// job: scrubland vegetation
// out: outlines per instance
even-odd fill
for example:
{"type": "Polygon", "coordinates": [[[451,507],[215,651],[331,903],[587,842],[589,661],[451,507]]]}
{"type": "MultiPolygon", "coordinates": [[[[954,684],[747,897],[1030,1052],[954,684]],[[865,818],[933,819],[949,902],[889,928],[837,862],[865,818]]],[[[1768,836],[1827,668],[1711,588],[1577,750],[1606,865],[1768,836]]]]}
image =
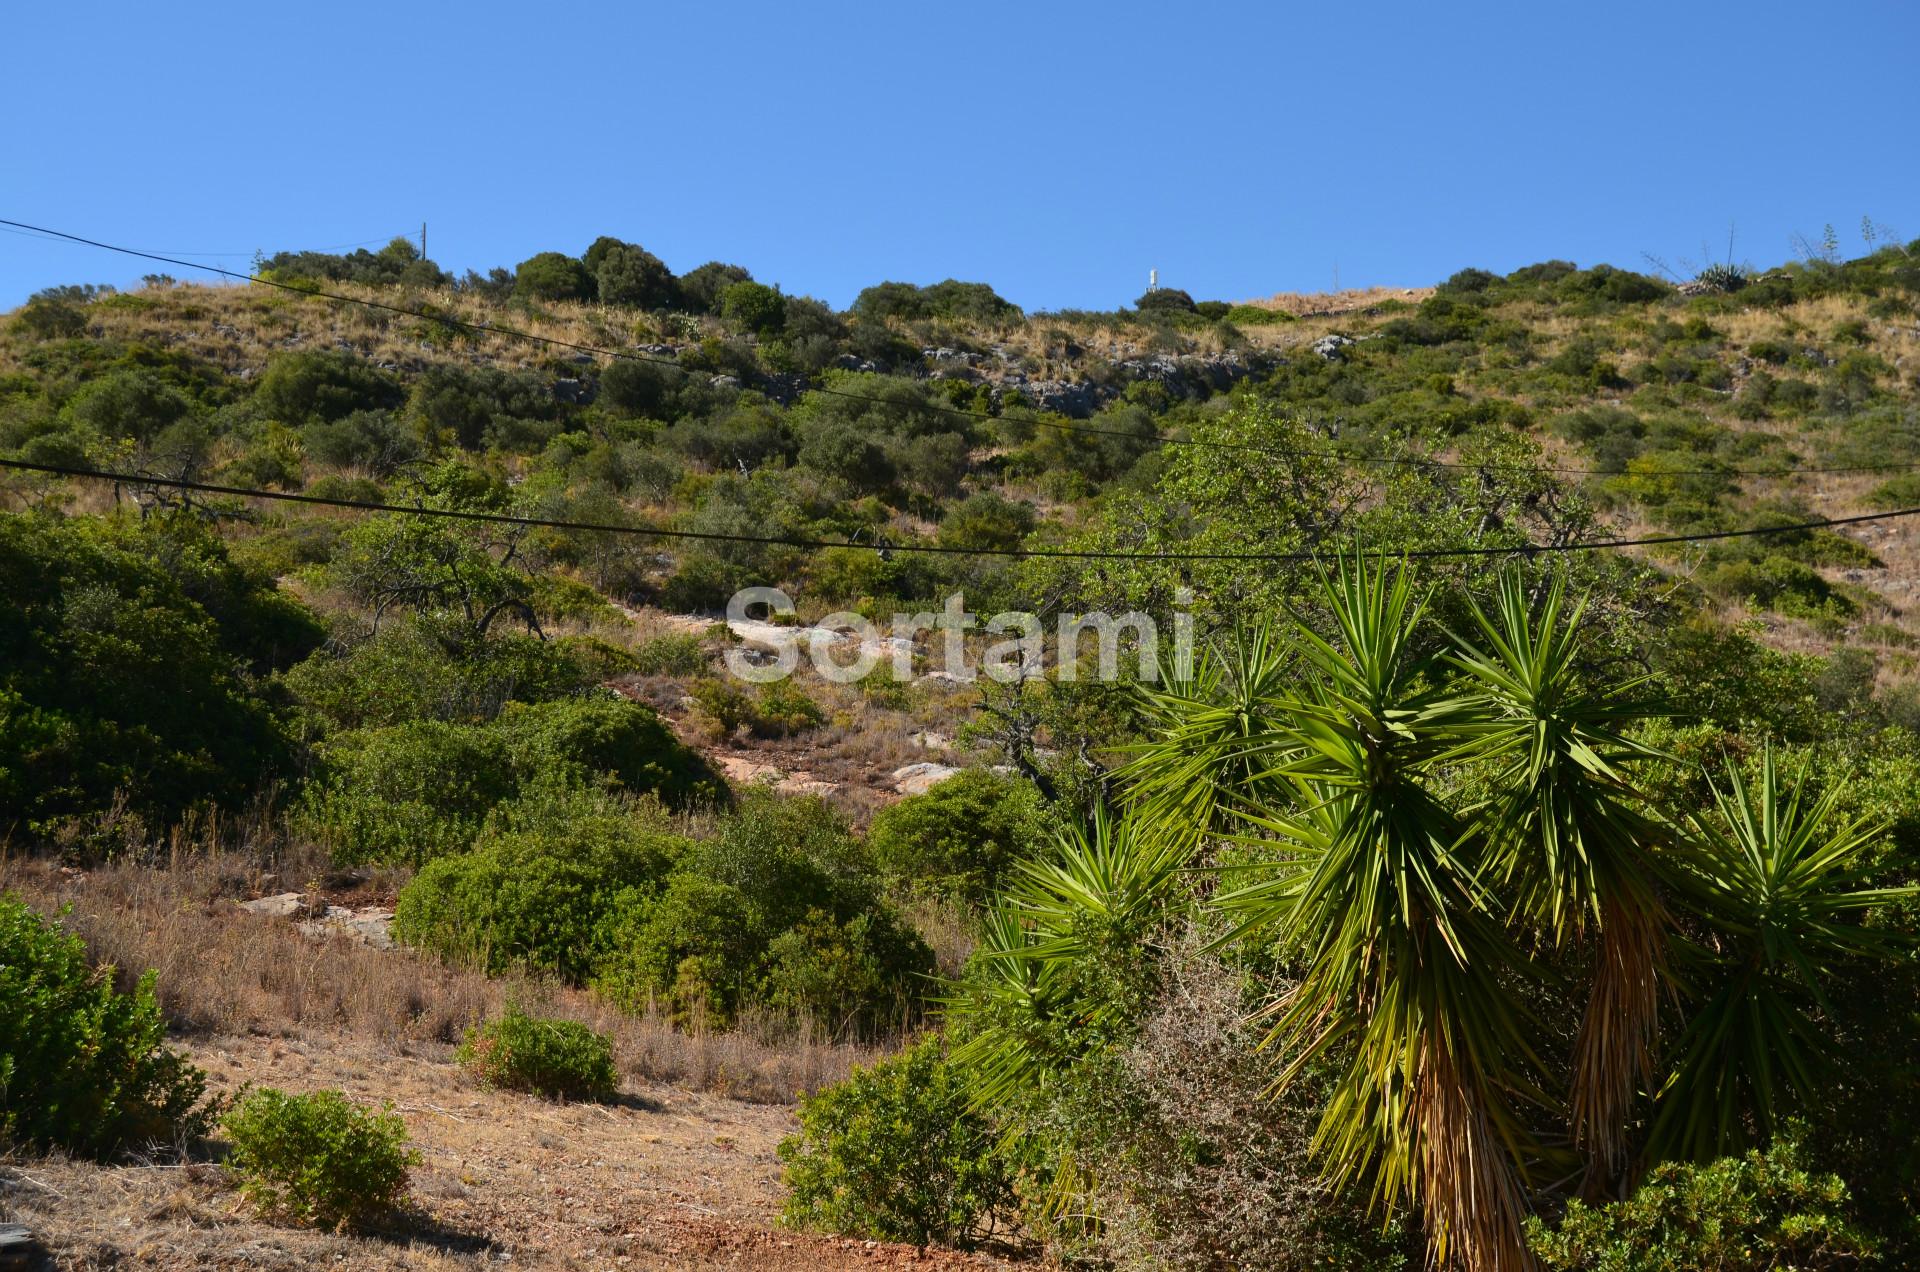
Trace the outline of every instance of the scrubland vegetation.
{"type": "Polygon", "coordinates": [[[1422,292],[1236,305],[1158,289],[1121,313],[1024,314],[981,283],[872,286],[843,314],[717,261],[678,276],[637,244],[609,240],[458,280],[409,248],[265,259],[269,287],[56,288],[5,319],[0,341],[0,459],[118,473],[117,483],[0,472],[0,1009],[0,1129],[17,1153],[228,1161],[232,1180],[270,1221],[366,1229],[374,1243],[434,1224],[434,1198],[410,1198],[399,1116],[325,1092],[212,1095],[182,1042],[251,1032],[455,1055],[476,1087],[605,1102],[646,1080],[799,1106],[784,1161],[789,1226],[1095,1267],[1897,1268],[1916,1259],[1920,1136],[1920,640],[1911,521],[1803,528],[1802,523],[1920,503],[1920,244],[1671,281],[1603,265],[1464,271],[1422,292]],[[1130,648],[1118,682],[1039,677],[1008,685],[916,674],[747,686],[724,675],[726,599],[749,583],[786,589],[802,621],[934,611],[956,589],[974,610],[1192,612],[1197,662],[1130,648]],[[604,527],[581,529],[352,510],[184,491],[154,478],[604,527]],[[391,910],[391,950],[328,927],[330,908],[391,910]],[[902,799],[893,772],[931,758],[963,771],[902,799]],[[1619,536],[1676,540],[1629,551],[1539,552],[1619,536]],[[616,360],[513,339],[504,327],[634,356],[616,360]],[[235,904],[289,894],[287,916],[235,904]],[[412,317],[310,294],[374,298],[412,317]]]}

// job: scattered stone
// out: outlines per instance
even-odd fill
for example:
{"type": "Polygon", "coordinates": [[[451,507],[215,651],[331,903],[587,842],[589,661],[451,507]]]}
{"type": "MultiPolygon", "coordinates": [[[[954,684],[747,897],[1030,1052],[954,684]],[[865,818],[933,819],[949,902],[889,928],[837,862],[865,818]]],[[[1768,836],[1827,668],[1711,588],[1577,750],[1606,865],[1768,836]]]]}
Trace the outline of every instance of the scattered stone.
{"type": "Polygon", "coordinates": [[[951,744],[949,738],[938,732],[929,730],[912,733],[909,738],[910,744],[918,748],[925,749],[945,750],[949,748],[951,744]]]}
{"type": "Polygon", "coordinates": [[[329,905],[321,917],[300,922],[297,926],[304,935],[314,939],[323,939],[340,934],[376,949],[392,949],[394,944],[390,930],[394,915],[392,910],[377,905],[355,909],[329,905]]]}
{"type": "Polygon", "coordinates": [[[1327,360],[1335,360],[1342,356],[1342,351],[1356,342],[1352,338],[1338,333],[1331,333],[1315,341],[1310,347],[1311,351],[1327,360]]]}
{"type": "Polygon", "coordinates": [[[240,908],[254,914],[285,918],[306,912],[307,908],[305,895],[300,892],[287,892],[239,903],[240,908]]]}
{"type": "Polygon", "coordinates": [[[901,767],[893,772],[892,779],[896,790],[905,795],[916,795],[925,793],[934,786],[960,773],[962,769],[930,762],[920,762],[901,767]]]}

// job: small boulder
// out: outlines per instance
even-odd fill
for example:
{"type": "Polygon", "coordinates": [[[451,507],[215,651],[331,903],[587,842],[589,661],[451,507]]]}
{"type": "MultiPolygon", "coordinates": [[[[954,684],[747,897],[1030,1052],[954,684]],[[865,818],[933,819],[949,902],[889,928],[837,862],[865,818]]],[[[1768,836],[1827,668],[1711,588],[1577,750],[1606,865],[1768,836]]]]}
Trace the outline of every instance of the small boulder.
{"type": "Polygon", "coordinates": [[[240,908],[249,912],[270,917],[287,918],[305,912],[307,906],[304,894],[296,891],[267,896],[240,903],[240,908]]]}
{"type": "Polygon", "coordinates": [[[894,771],[892,777],[895,789],[903,795],[915,795],[924,794],[934,786],[958,774],[961,770],[955,767],[929,762],[922,762],[904,766],[894,771]]]}

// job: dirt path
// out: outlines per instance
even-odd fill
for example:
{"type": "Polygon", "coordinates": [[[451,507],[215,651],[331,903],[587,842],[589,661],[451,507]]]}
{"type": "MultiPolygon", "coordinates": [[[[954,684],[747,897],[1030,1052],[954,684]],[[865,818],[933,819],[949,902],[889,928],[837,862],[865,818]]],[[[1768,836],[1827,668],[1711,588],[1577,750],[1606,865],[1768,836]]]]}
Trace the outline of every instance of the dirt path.
{"type": "Polygon", "coordinates": [[[33,1228],[64,1268],[266,1269],[691,1268],[1005,1267],[985,1256],[783,1232],[772,1226],[781,1198],[775,1146],[795,1125],[791,1109],[662,1087],[629,1085],[616,1105],[562,1104],[477,1088],[446,1056],[419,1049],[381,1050],[353,1040],[232,1037],[190,1047],[217,1090],[230,1092],[249,1082],[299,1090],[335,1086],[366,1102],[392,1101],[424,1158],[412,1177],[416,1209],[402,1233],[357,1238],[268,1226],[244,1211],[219,1166],[132,1167],[22,1158],[0,1161],[0,1213],[33,1228]]]}

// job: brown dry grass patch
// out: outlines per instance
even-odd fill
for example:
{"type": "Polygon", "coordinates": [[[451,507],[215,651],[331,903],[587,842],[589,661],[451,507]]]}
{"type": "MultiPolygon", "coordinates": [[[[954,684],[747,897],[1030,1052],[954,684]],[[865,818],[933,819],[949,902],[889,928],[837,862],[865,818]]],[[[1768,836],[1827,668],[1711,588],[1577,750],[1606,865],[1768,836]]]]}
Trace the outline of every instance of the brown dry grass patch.
{"type": "MultiPolygon", "coordinates": [[[[278,1038],[343,1037],[389,1046],[449,1047],[477,1024],[516,1002],[531,1011],[579,1021],[611,1036],[621,1070],[631,1077],[754,1101],[783,1103],[845,1077],[854,1064],[871,1062],[891,1048],[829,1041],[807,1027],[750,1018],[734,1030],[682,1032],[660,1013],[627,1014],[584,991],[525,977],[492,978],[401,949],[378,950],[345,937],[309,938],[287,920],[241,911],[238,900],[326,880],[329,870],[314,858],[273,861],[214,849],[178,848],[151,865],[122,860],[85,871],[19,855],[0,858],[0,891],[12,891],[86,940],[95,962],[113,965],[128,982],[148,968],[157,971],[159,1000],[174,1027],[192,1036],[249,1035],[278,1038]]],[[[340,881],[331,899],[365,905],[370,894],[360,880],[340,881]]]]}

